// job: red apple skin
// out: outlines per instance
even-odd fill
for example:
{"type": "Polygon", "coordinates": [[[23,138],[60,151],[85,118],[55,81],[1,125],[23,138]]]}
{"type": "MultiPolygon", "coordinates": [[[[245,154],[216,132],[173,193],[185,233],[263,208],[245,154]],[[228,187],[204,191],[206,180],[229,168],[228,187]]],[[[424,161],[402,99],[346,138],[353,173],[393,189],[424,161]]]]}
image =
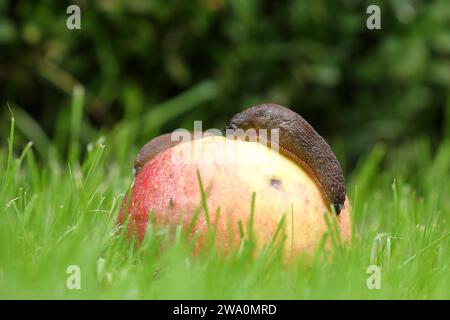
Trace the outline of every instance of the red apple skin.
{"type": "MultiPolygon", "coordinates": [[[[253,230],[258,249],[271,241],[281,219],[285,214],[285,227],[283,231],[286,237],[283,246],[284,255],[291,257],[310,252],[318,245],[327,229],[325,215],[333,218],[318,186],[306,172],[291,160],[266,146],[253,142],[230,140],[223,137],[207,137],[200,140],[182,143],[159,154],[147,163],[138,173],[133,187],[128,212],[128,235],[136,235],[141,242],[144,238],[150,213],[154,214],[154,227],[174,229],[180,224],[180,215],[183,214],[183,227],[187,227],[197,209],[201,209],[201,194],[198,182],[197,169],[207,196],[207,204],[211,225],[217,224],[215,244],[228,251],[239,246],[241,239],[238,225],[240,221],[246,232],[250,216],[252,193],[256,195],[253,230]],[[216,218],[218,207],[220,211],[216,218]]],[[[341,237],[345,243],[351,239],[350,206],[347,198],[343,209],[336,220],[341,237]]],[[[201,210],[193,231],[205,236],[207,228],[204,210],[201,210]]],[[[126,199],[124,199],[118,221],[119,225],[123,223],[126,199]]],[[[195,251],[200,249],[205,245],[203,236],[196,243],[195,251]]]]}

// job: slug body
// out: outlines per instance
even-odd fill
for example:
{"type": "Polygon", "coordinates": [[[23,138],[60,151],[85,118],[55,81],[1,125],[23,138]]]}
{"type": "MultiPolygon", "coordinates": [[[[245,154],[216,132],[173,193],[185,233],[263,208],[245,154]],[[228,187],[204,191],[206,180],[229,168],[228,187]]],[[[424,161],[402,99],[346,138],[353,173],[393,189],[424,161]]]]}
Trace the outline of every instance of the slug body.
{"type": "Polygon", "coordinates": [[[139,152],[135,159],[134,166],[134,170],[135,174],[149,161],[161,152],[174,146],[182,142],[191,141],[198,139],[203,137],[203,133],[198,131],[196,132],[188,132],[183,136],[176,136],[172,133],[163,134],[154,138],[144,145],[139,152]]]}
{"type": "Polygon", "coordinates": [[[135,159],[134,166],[134,170],[135,174],[150,160],[155,156],[166,149],[171,147],[179,143],[171,141],[171,133],[166,133],[168,134],[161,135],[151,140],[142,147],[135,159]]]}
{"type": "Polygon", "coordinates": [[[329,145],[312,127],[303,117],[288,108],[274,104],[264,104],[255,106],[235,115],[231,120],[227,129],[241,130],[255,129],[257,133],[259,129],[267,129],[267,131],[274,129],[279,129],[279,150],[306,170],[319,185],[327,201],[334,206],[337,215],[339,214],[344,205],[346,194],[345,182],[340,164],[329,145]]]}

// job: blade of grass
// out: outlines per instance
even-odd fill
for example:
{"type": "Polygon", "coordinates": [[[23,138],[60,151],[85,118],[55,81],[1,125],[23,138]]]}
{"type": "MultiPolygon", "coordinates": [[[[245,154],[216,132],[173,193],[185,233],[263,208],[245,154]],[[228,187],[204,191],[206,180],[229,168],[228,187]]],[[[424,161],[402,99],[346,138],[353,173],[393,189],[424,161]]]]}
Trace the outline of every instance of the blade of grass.
{"type": "Polygon", "coordinates": [[[69,153],[68,158],[70,163],[74,163],[78,161],[80,154],[80,144],[79,140],[80,136],[80,130],[82,121],[84,101],[85,95],[83,87],[79,85],[75,85],[72,92],[71,115],[70,127],[71,129],[70,134],[69,149],[69,153]]]}
{"type": "MultiPolygon", "coordinates": [[[[11,119],[10,132],[8,140],[8,154],[6,166],[6,172],[4,176],[4,187],[6,187],[8,181],[13,160],[13,153],[14,139],[15,119],[13,115],[11,117],[11,119]]],[[[12,112],[10,108],[11,114],[13,113],[12,112]]],[[[8,106],[9,108],[9,103],[8,106]]]]}

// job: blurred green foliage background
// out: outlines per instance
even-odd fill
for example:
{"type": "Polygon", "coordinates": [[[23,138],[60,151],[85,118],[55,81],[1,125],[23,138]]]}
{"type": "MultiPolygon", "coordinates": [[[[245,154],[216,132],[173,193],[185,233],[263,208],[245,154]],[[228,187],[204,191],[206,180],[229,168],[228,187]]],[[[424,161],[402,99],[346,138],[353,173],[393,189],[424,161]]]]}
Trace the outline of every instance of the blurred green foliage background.
{"type": "Polygon", "coordinates": [[[160,0],[123,0],[23,1],[1,0],[0,8],[0,135],[6,137],[9,126],[10,104],[18,123],[17,146],[32,139],[44,160],[48,151],[66,157],[67,137],[73,136],[85,145],[107,132],[125,132],[117,142],[130,144],[130,155],[123,155],[123,159],[132,158],[138,147],[157,134],[181,127],[192,128],[194,120],[203,120],[204,129],[213,127],[222,128],[233,114],[255,104],[273,102],[291,107],[305,117],[332,145],[347,172],[352,168],[361,155],[378,143],[394,148],[408,148],[412,141],[426,138],[431,149],[450,134],[450,2],[446,0],[427,1],[423,0],[362,1],[354,0],[294,0],[288,1],[222,0],[174,1],[160,0]],[[75,3],[81,7],[81,30],[67,30],[66,25],[66,7],[75,3]],[[381,30],[367,30],[366,25],[366,9],[372,3],[381,7],[381,30]],[[81,121],[71,112],[77,102],[84,104],[81,132],[73,133],[74,122],[81,121]]]}

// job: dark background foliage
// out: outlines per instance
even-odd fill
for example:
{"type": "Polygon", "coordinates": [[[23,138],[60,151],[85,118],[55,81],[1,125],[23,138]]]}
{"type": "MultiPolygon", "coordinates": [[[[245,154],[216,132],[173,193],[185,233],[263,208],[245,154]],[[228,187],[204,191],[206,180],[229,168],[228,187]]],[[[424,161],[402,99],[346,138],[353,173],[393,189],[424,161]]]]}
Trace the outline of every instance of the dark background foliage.
{"type": "Polygon", "coordinates": [[[291,107],[305,117],[332,145],[345,167],[351,168],[359,156],[378,142],[396,148],[423,136],[436,145],[448,134],[450,71],[450,1],[401,0],[395,1],[319,0],[265,1],[248,0],[148,1],[141,0],[127,1],[23,1],[1,0],[0,5],[0,133],[3,137],[8,129],[9,110],[6,103],[25,121],[23,125],[41,129],[56,145],[57,150],[64,150],[64,139],[60,136],[61,128],[69,127],[71,98],[74,87],[81,86],[86,91],[84,128],[79,138],[86,144],[99,132],[120,129],[124,121],[139,128],[136,134],[128,137],[128,143],[138,147],[156,134],[182,127],[192,128],[194,120],[203,120],[204,127],[222,128],[233,114],[255,104],[273,102],[291,107]],[[366,9],[371,3],[381,6],[382,30],[366,29],[366,9]],[[81,7],[81,30],[67,30],[66,25],[66,7],[72,3],[81,7]]]}

